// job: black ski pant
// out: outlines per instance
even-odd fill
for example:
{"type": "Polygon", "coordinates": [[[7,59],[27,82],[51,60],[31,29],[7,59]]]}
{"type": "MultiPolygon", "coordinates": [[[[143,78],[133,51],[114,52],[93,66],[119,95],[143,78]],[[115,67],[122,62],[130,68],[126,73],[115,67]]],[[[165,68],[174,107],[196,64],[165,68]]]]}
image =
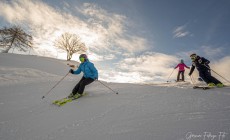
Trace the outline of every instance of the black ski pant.
{"type": "Polygon", "coordinates": [[[178,81],[180,80],[180,76],[181,74],[182,78],[181,80],[184,81],[184,71],[178,71],[177,80],[178,81]]]}
{"type": "Polygon", "coordinates": [[[73,95],[77,94],[75,93],[82,94],[83,94],[86,84],[87,85],[93,82],[94,80],[92,78],[88,78],[82,77],[82,78],[74,88],[72,91],[73,95]]]}
{"type": "Polygon", "coordinates": [[[208,83],[212,83],[216,84],[221,83],[220,81],[215,78],[216,77],[211,76],[211,71],[209,70],[205,70],[207,71],[199,71],[199,75],[203,80],[204,81],[208,84],[208,83]]]}

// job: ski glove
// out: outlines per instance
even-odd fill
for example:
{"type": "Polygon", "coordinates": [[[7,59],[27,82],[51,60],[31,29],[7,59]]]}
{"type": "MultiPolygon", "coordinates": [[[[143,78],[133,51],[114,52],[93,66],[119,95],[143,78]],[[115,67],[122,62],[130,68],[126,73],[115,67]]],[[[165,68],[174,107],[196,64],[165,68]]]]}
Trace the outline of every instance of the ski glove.
{"type": "Polygon", "coordinates": [[[73,69],[70,69],[69,72],[70,73],[74,74],[74,73],[73,69]]]}

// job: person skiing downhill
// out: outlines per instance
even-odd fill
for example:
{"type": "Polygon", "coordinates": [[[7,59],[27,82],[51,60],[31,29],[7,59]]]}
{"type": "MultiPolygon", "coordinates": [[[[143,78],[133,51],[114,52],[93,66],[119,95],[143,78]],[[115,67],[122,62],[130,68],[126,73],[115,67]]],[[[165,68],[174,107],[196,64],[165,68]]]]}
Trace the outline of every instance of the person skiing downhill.
{"type": "Polygon", "coordinates": [[[177,77],[177,82],[179,82],[180,78],[180,74],[182,77],[182,79],[180,80],[184,81],[184,77],[185,67],[188,69],[191,69],[185,64],[184,63],[183,59],[182,58],[181,61],[174,69],[178,68],[179,66],[179,69],[177,77]]]}
{"type": "Polygon", "coordinates": [[[220,81],[215,78],[216,77],[211,76],[211,72],[210,67],[209,65],[210,61],[204,58],[199,56],[194,53],[190,55],[190,57],[192,61],[192,65],[191,69],[189,73],[189,76],[191,76],[195,68],[197,69],[199,73],[199,77],[201,77],[203,81],[207,83],[208,86],[212,87],[216,86],[218,87],[222,87],[224,86],[220,81]]]}
{"type": "Polygon", "coordinates": [[[73,74],[81,74],[79,73],[83,72],[83,77],[81,79],[76,85],[73,89],[72,92],[68,97],[69,98],[77,98],[81,97],[84,91],[86,85],[87,85],[98,79],[98,72],[93,63],[91,63],[88,59],[87,55],[86,54],[81,54],[79,57],[79,61],[80,59],[81,63],[77,70],[75,71],[72,69],[71,68],[69,72],[73,74]]]}

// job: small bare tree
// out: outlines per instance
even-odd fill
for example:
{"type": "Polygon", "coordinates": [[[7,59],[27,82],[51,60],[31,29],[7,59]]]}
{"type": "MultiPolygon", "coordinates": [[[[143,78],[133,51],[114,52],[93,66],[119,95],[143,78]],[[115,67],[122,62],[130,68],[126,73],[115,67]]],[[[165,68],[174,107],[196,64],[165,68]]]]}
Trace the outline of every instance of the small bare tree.
{"type": "Polygon", "coordinates": [[[32,42],[33,39],[32,36],[23,31],[24,30],[20,27],[18,26],[14,26],[9,28],[3,27],[5,28],[0,29],[0,47],[5,48],[7,48],[2,52],[7,54],[12,47],[16,47],[25,52],[26,52],[28,48],[32,48],[33,43],[32,42]]]}
{"type": "Polygon", "coordinates": [[[85,45],[81,40],[79,36],[75,34],[65,33],[63,34],[55,40],[54,45],[56,47],[66,51],[67,53],[67,61],[70,61],[74,53],[83,53],[87,51],[87,49],[85,45]]]}

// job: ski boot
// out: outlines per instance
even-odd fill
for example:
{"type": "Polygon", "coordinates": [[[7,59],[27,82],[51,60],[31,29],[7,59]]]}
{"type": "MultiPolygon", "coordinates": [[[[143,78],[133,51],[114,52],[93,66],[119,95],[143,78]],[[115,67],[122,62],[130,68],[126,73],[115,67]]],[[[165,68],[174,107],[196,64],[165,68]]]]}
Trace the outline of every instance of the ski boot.
{"type": "Polygon", "coordinates": [[[72,92],[69,96],[68,94],[68,98],[70,98],[74,97],[74,94],[72,92]]]}
{"type": "Polygon", "coordinates": [[[83,95],[78,93],[74,95],[73,95],[72,99],[73,97],[73,100],[81,97],[83,95]]]}
{"type": "Polygon", "coordinates": [[[208,87],[215,87],[215,84],[213,83],[208,83],[208,87]]]}
{"type": "Polygon", "coordinates": [[[221,83],[217,83],[219,84],[215,85],[219,88],[223,87],[225,86],[221,83]]]}

